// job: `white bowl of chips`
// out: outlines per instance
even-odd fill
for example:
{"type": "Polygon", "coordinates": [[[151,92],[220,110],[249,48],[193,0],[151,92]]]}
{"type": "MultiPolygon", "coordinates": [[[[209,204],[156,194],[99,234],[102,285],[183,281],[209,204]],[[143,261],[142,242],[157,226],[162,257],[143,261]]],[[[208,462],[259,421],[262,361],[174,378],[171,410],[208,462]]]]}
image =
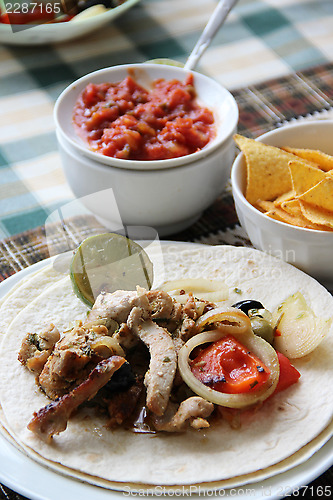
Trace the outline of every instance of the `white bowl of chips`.
{"type": "Polygon", "coordinates": [[[235,139],[242,152],[237,157],[233,165],[231,174],[233,193],[237,214],[253,245],[257,248],[273,255],[277,256],[303,270],[328,286],[333,286],[333,121],[322,121],[302,122],[275,129],[253,140],[237,135],[235,139]]]}

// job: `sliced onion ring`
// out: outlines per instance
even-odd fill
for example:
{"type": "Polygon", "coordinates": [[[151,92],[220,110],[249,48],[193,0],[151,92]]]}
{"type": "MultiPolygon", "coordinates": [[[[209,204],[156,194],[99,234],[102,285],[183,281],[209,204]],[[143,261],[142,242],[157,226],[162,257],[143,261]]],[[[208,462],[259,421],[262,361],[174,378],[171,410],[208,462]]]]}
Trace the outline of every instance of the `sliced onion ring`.
{"type": "Polygon", "coordinates": [[[236,335],[252,332],[251,323],[248,316],[240,310],[235,308],[218,307],[210,310],[199,318],[196,322],[197,330],[199,333],[203,331],[205,326],[210,325],[217,325],[219,331],[227,334],[228,333],[236,335]]]}
{"type": "Polygon", "coordinates": [[[102,354],[103,347],[106,347],[110,352],[111,350],[111,355],[114,355],[125,356],[125,354],[122,348],[116,340],[111,337],[107,336],[102,336],[98,338],[91,344],[91,348],[95,350],[98,354],[100,350],[102,354]]]}
{"type": "Polygon", "coordinates": [[[160,285],[159,289],[166,291],[177,301],[184,304],[185,295],[188,299],[190,293],[196,298],[213,302],[220,302],[224,301],[228,298],[229,294],[228,288],[225,282],[214,280],[200,278],[196,279],[192,278],[183,279],[168,281],[160,285]]]}
{"type": "Polygon", "coordinates": [[[258,390],[252,393],[229,394],[220,392],[212,389],[201,382],[195,377],[190,368],[190,355],[194,348],[203,344],[210,342],[216,342],[228,334],[217,330],[207,331],[194,336],[179,350],[178,364],[180,373],[184,381],[192,390],[195,393],[208,401],[221,406],[232,408],[244,408],[265,400],[274,392],[279,378],[279,361],[275,350],[268,342],[250,332],[248,333],[237,335],[237,339],[263,362],[270,369],[270,376],[263,386],[258,390]]]}

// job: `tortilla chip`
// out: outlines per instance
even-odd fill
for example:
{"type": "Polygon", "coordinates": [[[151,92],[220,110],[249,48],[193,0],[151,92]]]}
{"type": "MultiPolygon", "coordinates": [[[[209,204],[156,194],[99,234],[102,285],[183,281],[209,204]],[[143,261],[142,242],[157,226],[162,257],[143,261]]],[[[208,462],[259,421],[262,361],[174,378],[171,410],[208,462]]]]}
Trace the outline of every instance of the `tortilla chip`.
{"type": "Polygon", "coordinates": [[[281,222],[285,222],[279,215],[279,209],[273,209],[275,210],[268,211],[263,214],[273,219],[281,222]]]}
{"type": "Polygon", "coordinates": [[[255,207],[256,208],[263,212],[271,211],[275,209],[276,208],[274,202],[270,201],[262,200],[257,200],[257,204],[256,202],[255,207]]]}
{"type": "Polygon", "coordinates": [[[294,199],[296,195],[295,191],[293,190],[291,190],[285,193],[284,193],[278,197],[274,200],[274,205],[279,208],[281,207],[283,203],[294,199]]]}
{"type": "Polygon", "coordinates": [[[295,158],[292,154],[286,152],[276,147],[266,145],[258,141],[235,134],[234,140],[243,152],[245,156],[247,167],[247,176],[246,199],[252,204],[256,203],[258,199],[265,200],[273,200],[284,193],[292,189],[292,183],[288,163],[295,158]]]}
{"type": "Polygon", "coordinates": [[[312,222],[304,216],[302,212],[297,214],[291,214],[281,209],[276,208],[276,209],[266,212],[265,215],[276,220],[292,225],[308,229],[325,230],[323,231],[331,230],[331,228],[327,226],[312,222]]]}
{"type": "Polygon", "coordinates": [[[333,169],[333,157],[327,154],[317,150],[303,149],[284,147],[283,149],[287,152],[291,153],[299,157],[312,162],[318,165],[322,170],[327,171],[333,169]]]}
{"type": "Polygon", "coordinates": [[[297,199],[293,199],[282,203],[280,208],[282,209],[291,215],[302,215],[302,213],[299,200],[297,199]]]}
{"type": "Polygon", "coordinates": [[[290,161],[289,166],[292,182],[293,188],[297,196],[301,195],[313,187],[325,178],[325,173],[321,170],[315,167],[309,165],[300,161],[290,161]]]}
{"type": "Polygon", "coordinates": [[[281,209],[277,208],[273,209],[275,210],[268,211],[265,215],[278,221],[288,223],[288,224],[300,227],[306,227],[310,223],[303,216],[299,217],[290,215],[290,214],[281,209]]]}
{"type": "Polygon", "coordinates": [[[333,213],[321,209],[311,205],[304,201],[300,201],[300,204],[303,215],[313,224],[321,226],[320,230],[328,230],[333,231],[333,213]]]}
{"type": "Polygon", "coordinates": [[[299,199],[306,202],[311,205],[325,211],[332,212],[333,216],[333,176],[325,176],[325,178],[313,187],[299,196],[299,199]]]}

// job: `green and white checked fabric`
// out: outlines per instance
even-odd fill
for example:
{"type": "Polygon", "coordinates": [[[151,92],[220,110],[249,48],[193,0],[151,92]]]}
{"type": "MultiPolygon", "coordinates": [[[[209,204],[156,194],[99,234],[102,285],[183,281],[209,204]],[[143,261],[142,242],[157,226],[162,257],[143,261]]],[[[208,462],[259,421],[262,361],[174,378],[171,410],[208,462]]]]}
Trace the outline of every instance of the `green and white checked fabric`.
{"type": "MultiPolygon", "coordinates": [[[[42,225],[51,211],[74,198],[64,179],[57,150],[52,113],[55,99],[68,84],[83,74],[111,65],[142,61],[158,57],[167,57],[184,62],[216,5],[214,0],[142,0],[134,8],[106,27],[82,39],[52,46],[32,47],[0,46],[0,238],[42,225]]],[[[203,57],[198,69],[219,81],[232,91],[333,60],[333,0],[240,0],[203,57]]]]}

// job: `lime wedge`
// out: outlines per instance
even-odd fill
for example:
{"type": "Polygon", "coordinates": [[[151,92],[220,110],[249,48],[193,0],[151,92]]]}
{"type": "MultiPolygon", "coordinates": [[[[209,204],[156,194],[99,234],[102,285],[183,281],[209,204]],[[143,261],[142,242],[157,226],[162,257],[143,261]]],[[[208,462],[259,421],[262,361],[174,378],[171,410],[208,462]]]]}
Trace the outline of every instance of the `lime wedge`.
{"type": "Polygon", "coordinates": [[[169,65],[171,66],[184,67],[184,64],[178,61],[172,59],[164,58],[158,58],[154,59],[146,61],[147,63],[160,64],[169,65]]]}
{"type": "Polygon", "coordinates": [[[117,290],[135,290],[137,285],[141,286],[147,289],[151,289],[153,278],[153,265],[148,256],[141,246],[137,243],[123,236],[112,233],[104,233],[89,237],[83,241],[77,249],[72,259],[70,266],[70,276],[72,281],[75,294],[86,304],[91,307],[94,303],[97,297],[102,291],[109,292],[113,292],[117,290]]]}

